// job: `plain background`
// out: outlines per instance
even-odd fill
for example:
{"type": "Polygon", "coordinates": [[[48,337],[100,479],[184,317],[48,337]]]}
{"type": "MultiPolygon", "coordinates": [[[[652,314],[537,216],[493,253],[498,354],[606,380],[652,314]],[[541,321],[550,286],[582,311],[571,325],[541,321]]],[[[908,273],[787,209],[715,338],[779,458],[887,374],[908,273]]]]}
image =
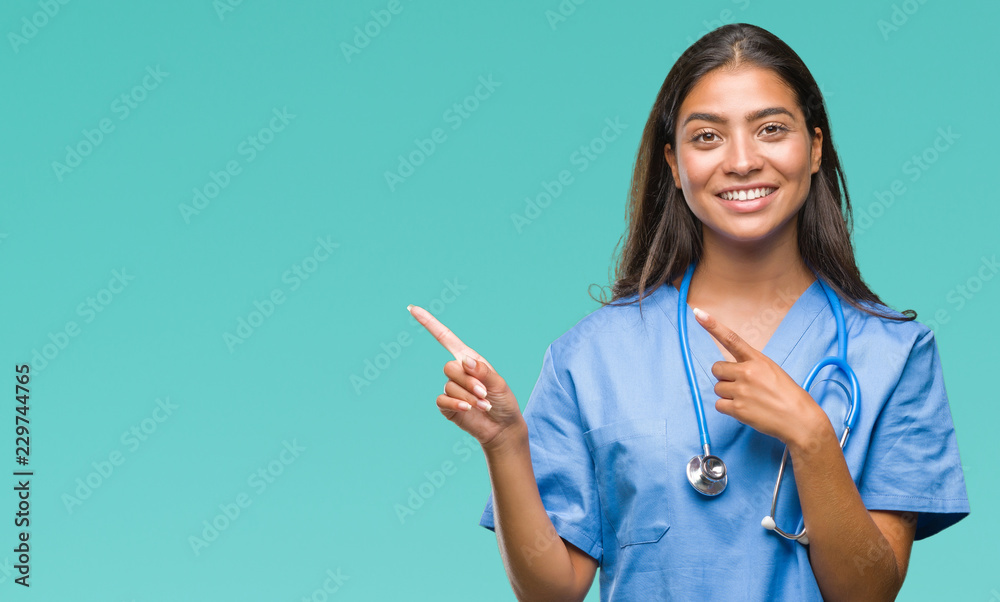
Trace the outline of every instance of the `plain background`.
{"type": "Polygon", "coordinates": [[[548,344],[597,307],[587,287],[608,286],[636,149],[653,100],[675,57],[704,32],[741,20],[770,29],[799,53],[822,86],[855,207],[857,256],[866,281],[889,304],[935,326],[972,507],[969,519],[916,545],[901,600],[1000,600],[996,459],[997,267],[996,116],[997,2],[896,1],[819,3],[756,0],[691,2],[409,2],[329,2],[54,2],[17,0],[2,6],[0,165],[1,413],[7,468],[14,470],[14,365],[31,362],[31,590],[15,584],[14,476],[0,479],[0,597],[12,600],[512,600],[493,534],[476,526],[490,487],[482,453],[434,407],[450,355],[408,317],[406,304],[424,305],[498,368],[524,407],[548,344]],[[626,128],[584,164],[575,153],[600,135],[608,118],[626,128]],[[574,178],[542,209],[528,207],[564,169],[574,178]],[[412,153],[413,171],[391,185],[385,177],[412,153]],[[336,593],[320,592],[332,572],[342,581],[336,593]],[[191,537],[212,537],[211,524],[220,527],[206,547],[193,548],[191,537]],[[108,288],[116,270],[132,280],[108,288]],[[177,406],[169,415],[156,410],[158,400],[177,406]],[[196,188],[214,197],[193,205],[196,188]],[[276,288],[283,303],[265,303],[276,288]]]}

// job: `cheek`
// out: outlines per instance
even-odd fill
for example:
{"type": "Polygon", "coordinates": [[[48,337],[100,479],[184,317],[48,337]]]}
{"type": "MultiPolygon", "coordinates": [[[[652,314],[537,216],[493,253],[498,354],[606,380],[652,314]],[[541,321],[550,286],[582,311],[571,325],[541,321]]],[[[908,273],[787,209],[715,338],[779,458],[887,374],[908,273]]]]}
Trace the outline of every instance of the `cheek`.
{"type": "Polygon", "coordinates": [[[811,166],[810,149],[804,144],[796,142],[776,148],[769,155],[768,160],[776,169],[790,180],[804,180],[808,182],[811,172],[811,166]]]}
{"type": "Polygon", "coordinates": [[[680,165],[680,179],[685,190],[693,190],[705,186],[717,164],[717,161],[709,156],[713,153],[690,153],[682,155],[680,165]]]}

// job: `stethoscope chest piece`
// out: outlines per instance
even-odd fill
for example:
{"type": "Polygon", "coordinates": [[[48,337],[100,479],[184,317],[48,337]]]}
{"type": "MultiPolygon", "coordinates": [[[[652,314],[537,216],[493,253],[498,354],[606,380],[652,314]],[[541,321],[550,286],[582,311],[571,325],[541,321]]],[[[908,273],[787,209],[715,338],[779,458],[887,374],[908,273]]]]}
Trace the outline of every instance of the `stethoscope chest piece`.
{"type": "Polygon", "coordinates": [[[723,492],[727,486],[728,478],[725,464],[719,457],[712,455],[701,455],[692,457],[687,466],[687,478],[696,491],[707,496],[715,496],[723,492]]]}

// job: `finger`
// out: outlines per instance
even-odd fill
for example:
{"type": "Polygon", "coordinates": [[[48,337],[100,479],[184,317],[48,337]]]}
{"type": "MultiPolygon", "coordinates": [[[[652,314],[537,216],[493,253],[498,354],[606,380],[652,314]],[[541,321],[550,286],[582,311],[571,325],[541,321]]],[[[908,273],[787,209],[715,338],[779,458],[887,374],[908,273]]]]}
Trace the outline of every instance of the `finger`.
{"type": "Polygon", "coordinates": [[[728,400],[735,400],[737,393],[737,384],[729,381],[721,381],[716,383],[713,389],[714,391],[720,398],[728,400]]]}
{"type": "Polygon", "coordinates": [[[735,418],[734,414],[735,410],[735,402],[730,399],[718,399],[715,404],[716,410],[723,414],[730,416],[735,418]]]}
{"type": "MultiPolygon", "coordinates": [[[[482,383],[487,393],[483,398],[497,400],[509,390],[505,380],[484,360],[479,361],[468,355],[463,358],[463,367],[466,372],[478,381],[482,383]]],[[[473,389],[473,394],[478,394],[482,392],[474,389],[473,389]]]]}
{"type": "Polygon", "coordinates": [[[472,406],[465,401],[453,398],[447,395],[443,394],[437,397],[436,402],[437,406],[443,413],[447,411],[456,412],[468,411],[472,406]]]}
{"type": "Polygon", "coordinates": [[[739,366],[736,362],[724,361],[718,361],[713,364],[711,371],[713,375],[720,381],[735,381],[740,375],[740,370],[739,366]]]}
{"type": "Polygon", "coordinates": [[[730,352],[737,361],[746,361],[755,357],[757,352],[747,343],[733,331],[720,323],[712,316],[703,310],[694,307],[693,311],[699,323],[717,340],[730,352]]]}
{"type": "Polygon", "coordinates": [[[469,410],[474,405],[485,412],[490,412],[492,408],[492,403],[485,399],[476,399],[472,396],[472,402],[466,400],[470,397],[463,389],[454,391],[449,387],[446,394],[440,397],[446,397],[450,399],[458,401],[457,406],[460,410],[469,410]]]}
{"type": "Polygon", "coordinates": [[[425,329],[432,334],[439,343],[452,353],[456,360],[462,361],[464,355],[471,355],[478,358],[479,354],[474,351],[459,339],[451,330],[446,327],[431,314],[427,310],[415,305],[410,305],[407,307],[410,312],[425,329]]]}
{"type": "MultiPolygon", "coordinates": [[[[477,403],[478,399],[457,383],[452,381],[448,381],[445,386],[444,391],[445,395],[456,400],[463,401],[471,407],[477,403]]],[[[464,407],[460,409],[470,409],[464,407]]]]}
{"type": "MultiPolygon", "coordinates": [[[[458,360],[447,362],[444,367],[444,374],[450,379],[466,390],[469,394],[474,396],[478,399],[485,399],[489,393],[484,385],[476,376],[468,374],[468,369],[458,360]]],[[[471,403],[475,403],[474,399],[471,403]]]]}

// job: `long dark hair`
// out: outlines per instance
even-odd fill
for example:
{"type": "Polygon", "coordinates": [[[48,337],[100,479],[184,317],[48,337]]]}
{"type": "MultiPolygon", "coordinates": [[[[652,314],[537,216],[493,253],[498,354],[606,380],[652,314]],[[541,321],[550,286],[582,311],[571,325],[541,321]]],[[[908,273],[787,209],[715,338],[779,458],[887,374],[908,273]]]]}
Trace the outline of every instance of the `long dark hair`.
{"type": "Polygon", "coordinates": [[[833,142],[824,100],[815,80],[799,56],[775,35],[752,24],[736,23],[719,27],[700,38],[677,59],[660,89],[645,126],[637,154],[628,197],[628,225],[623,249],[617,263],[611,303],[596,298],[602,305],[628,305],[613,301],[637,295],[641,313],[641,300],[664,283],[675,281],[702,252],[702,226],[685,202],[682,191],[676,188],[663,151],[668,142],[675,148],[678,113],[683,100],[702,76],[715,69],[750,65],[771,70],[793,89],[810,133],[818,126],[823,134],[821,168],[812,175],[808,196],[797,217],[799,251],[806,264],[854,307],[873,315],[903,321],[916,319],[914,310],[905,310],[902,316],[883,313],[871,304],[885,305],[863,280],[856,263],[850,236],[854,220],[846,182],[833,142]]]}

